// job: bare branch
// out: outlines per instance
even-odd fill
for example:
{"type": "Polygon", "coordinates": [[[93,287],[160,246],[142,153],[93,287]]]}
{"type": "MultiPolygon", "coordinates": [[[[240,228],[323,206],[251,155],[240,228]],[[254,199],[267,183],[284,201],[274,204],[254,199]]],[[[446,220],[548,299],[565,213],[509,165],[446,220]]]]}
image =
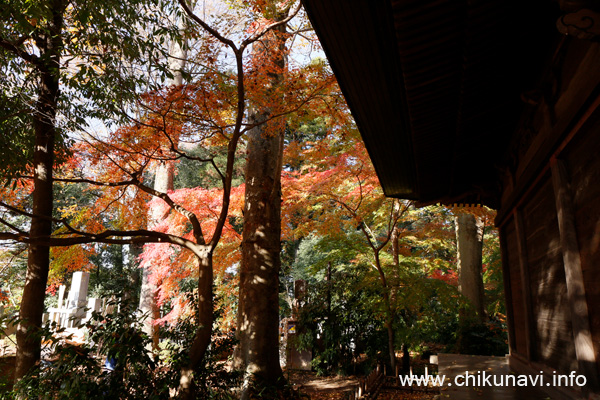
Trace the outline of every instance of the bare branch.
{"type": "MultiPolygon", "coordinates": [[[[112,187],[125,186],[136,185],[137,180],[135,179],[117,182],[103,182],[95,181],[90,179],[82,178],[58,178],[54,177],[53,180],[58,182],[73,183],[86,183],[91,185],[100,186],[112,187]]],[[[31,177],[25,176],[22,178],[33,178],[31,177]]]]}
{"type": "Polygon", "coordinates": [[[33,64],[37,66],[41,65],[40,59],[37,55],[28,53],[23,49],[19,47],[21,43],[25,41],[25,40],[29,38],[22,38],[14,43],[3,38],[0,38],[0,47],[5,49],[9,51],[24,60],[33,64]]]}
{"type": "Polygon", "coordinates": [[[193,12],[189,7],[185,0],[178,0],[179,4],[181,5],[185,12],[190,18],[196,22],[211,35],[221,42],[225,44],[231,48],[237,53],[238,49],[233,41],[223,36],[216,30],[210,26],[203,20],[193,13],[193,12]]]}
{"type": "Polygon", "coordinates": [[[174,235],[154,231],[144,230],[121,231],[107,230],[98,234],[86,233],[84,235],[61,238],[44,236],[38,237],[24,237],[14,233],[0,232],[0,240],[13,240],[24,243],[50,246],[55,247],[61,247],[91,243],[122,244],[149,243],[162,243],[160,242],[175,244],[186,248],[192,251],[196,254],[200,254],[203,246],[184,238],[174,235]]]}
{"type": "Polygon", "coordinates": [[[237,74],[237,96],[236,117],[234,130],[228,145],[225,174],[220,174],[223,187],[222,205],[220,213],[213,236],[210,241],[210,246],[211,250],[215,249],[220,239],[227,219],[230,202],[231,187],[233,176],[234,162],[235,162],[237,146],[240,138],[243,133],[241,128],[243,124],[243,119],[245,111],[245,76],[242,57],[243,51],[235,51],[237,74]]]}
{"type": "Polygon", "coordinates": [[[19,234],[24,236],[28,236],[30,235],[26,232],[18,228],[12,224],[2,218],[0,218],[0,223],[8,227],[19,234]]]}
{"type": "Polygon", "coordinates": [[[202,230],[201,225],[196,215],[182,206],[176,203],[165,193],[160,192],[141,183],[142,182],[137,181],[135,185],[137,187],[141,190],[156,197],[160,198],[167,203],[169,207],[178,212],[184,216],[189,220],[192,225],[194,235],[199,245],[204,245],[206,244],[204,236],[202,230]]]}

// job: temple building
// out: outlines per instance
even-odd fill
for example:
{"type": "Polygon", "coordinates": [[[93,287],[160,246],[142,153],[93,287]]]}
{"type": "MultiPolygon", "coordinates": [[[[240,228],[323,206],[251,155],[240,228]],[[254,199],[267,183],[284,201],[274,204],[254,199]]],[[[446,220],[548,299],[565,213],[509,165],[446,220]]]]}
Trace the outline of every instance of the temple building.
{"type": "Polygon", "coordinates": [[[510,365],[518,373],[547,374],[549,383],[553,374],[570,374],[572,370],[586,377],[587,384],[580,388],[554,387],[558,397],[577,398],[599,393],[600,327],[600,2],[577,0],[302,0],[357,123],[384,190],[387,196],[416,200],[417,204],[482,204],[498,210],[497,224],[501,237],[509,329],[510,365]]]}

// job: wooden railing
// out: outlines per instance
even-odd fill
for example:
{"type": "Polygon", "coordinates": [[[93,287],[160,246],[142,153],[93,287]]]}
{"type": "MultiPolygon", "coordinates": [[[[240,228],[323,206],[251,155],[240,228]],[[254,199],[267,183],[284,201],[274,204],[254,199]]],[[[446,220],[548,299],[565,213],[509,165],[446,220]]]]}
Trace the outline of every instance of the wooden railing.
{"type": "Polygon", "coordinates": [[[385,377],[384,368],[379,363],[376,368],[364,379],[361,379],[358,384],[353,391],[349,392],[347,399],[350,400],[358,400],[367,399],[371,400],[375,400],[380,391],[385,377]]]}

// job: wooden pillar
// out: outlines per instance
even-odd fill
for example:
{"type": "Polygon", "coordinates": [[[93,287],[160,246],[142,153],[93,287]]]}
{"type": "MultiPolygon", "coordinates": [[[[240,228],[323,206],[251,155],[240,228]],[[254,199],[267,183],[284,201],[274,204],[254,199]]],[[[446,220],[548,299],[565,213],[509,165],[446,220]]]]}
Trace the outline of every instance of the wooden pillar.
{"type": "Polygon", "coordinates": [[[516,344],[514,332],[514,325],[513,302],[510,273],[510,269],[508,253],[508,249],[506,244],[506,240],[503,233],[504,227],[500,227],[501,234],[500,235],[500,242],[502,263],[505,301],[508,323],[508,330],[509,350],[511,354],[515,350],[516,352],[516,344]]]}
{"type": "Polygon", "coordinates": [[[571,310],[571,319],[579,372],[587,377],[587,386],[593,390],[599,390],[597,361],[593,345],[589,321],[589,316],[576,229],[569,178],[564,163],[560,160],[553,160],[551,167],[556,206],[565,273],[568,298],[571,310]]]}
{"type": "Polygon", "coordinates": [[[535,327],[535,321],[533,311],[531,296],[531,290],[529,270],[527,255],[527,242],[522,214],[522,210],[516,209],[514,213],[515,230],[517,238],[517,249],[518,253],[523,301],[526,322],[525,327],[527,343],[526,354],[528,360],[533,361],[535,356],[534,343],[536,342],[535,327]]]}

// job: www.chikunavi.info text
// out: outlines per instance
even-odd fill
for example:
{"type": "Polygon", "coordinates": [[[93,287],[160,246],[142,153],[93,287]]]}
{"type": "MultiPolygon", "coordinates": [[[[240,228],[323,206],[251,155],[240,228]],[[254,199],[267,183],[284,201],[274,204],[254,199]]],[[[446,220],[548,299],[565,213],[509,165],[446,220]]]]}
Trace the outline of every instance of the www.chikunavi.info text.
{"type": "Polygon", "coordinates": [[[492,386],[499,387],[549,386],[560,387],[558,386],[572,387],[576,386],[583,387],[587,382],[587,378],[582,375],[577,375],[574,371],[567,375],[554,373],[550,376],[546,376],[541,372],[537,375],[490,374],[484,371],[476,372],[466,372],[447,379],[445,375],[412,375],[399,376],[400,383],[404,386],[445,386],[492,387],[492,386]]]}

